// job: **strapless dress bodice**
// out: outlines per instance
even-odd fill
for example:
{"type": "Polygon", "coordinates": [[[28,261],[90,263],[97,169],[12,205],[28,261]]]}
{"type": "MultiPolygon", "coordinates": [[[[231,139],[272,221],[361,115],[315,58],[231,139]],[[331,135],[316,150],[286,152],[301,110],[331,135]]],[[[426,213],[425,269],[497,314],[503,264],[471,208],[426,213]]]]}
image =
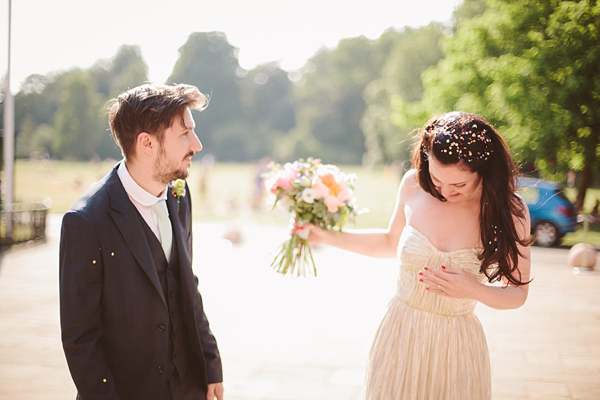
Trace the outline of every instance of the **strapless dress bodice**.
{"type": "Polygon", "coordinates": [[[413,308],[442,315],[461,315],[472,313],[476,304],[476,300],[468,299],[459,299],[449,298],[426,290],[426,285],[420,282],[418,273],[425,267],[432,269],[439,269],[443,266],[464,270],[474,275],[482,283],[486,281],[485,275],[479,272],[481,262],[478,258],[481,248],[468,248],[447,252],[439,251],[425,235],[410,225],[406,225],[400,237],[397,249],[397,258],[400,268],[398,279],[398,291],[395,297],[413,308]]]}

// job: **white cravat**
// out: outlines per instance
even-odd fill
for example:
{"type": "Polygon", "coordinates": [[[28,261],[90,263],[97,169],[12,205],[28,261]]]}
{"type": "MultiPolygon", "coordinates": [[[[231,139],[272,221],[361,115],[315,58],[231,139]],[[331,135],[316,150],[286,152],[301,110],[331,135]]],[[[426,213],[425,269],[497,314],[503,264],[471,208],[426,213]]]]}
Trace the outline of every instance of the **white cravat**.
{"type": "Polygon", "coordinates": [[[167,260],[168,262],[171,254],[172,242],[172,228],[167,209],[166,200],[162,199],[158,201],[158,202],[151,206],[155,213],[158,219],[158,223],[160,235],[160,241],[167,260]]]}

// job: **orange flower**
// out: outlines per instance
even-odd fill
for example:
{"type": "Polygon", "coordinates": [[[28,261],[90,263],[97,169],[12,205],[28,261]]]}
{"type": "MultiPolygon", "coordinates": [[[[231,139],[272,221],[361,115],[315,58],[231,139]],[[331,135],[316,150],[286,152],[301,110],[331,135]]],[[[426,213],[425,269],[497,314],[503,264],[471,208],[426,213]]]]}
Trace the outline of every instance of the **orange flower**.
{"type": "Polygon", "coordinates": [[[315,190],[316,198],[323,198],[324,202],[328,209],[328,211],[333,213],[337,212],[339,207],[343,205],[347,201],[350,196],[350,191],[347,184],[340,176],[336,176],[333,171],[323,168],[319,173],[313,183],[313,189],[315,190]]]}

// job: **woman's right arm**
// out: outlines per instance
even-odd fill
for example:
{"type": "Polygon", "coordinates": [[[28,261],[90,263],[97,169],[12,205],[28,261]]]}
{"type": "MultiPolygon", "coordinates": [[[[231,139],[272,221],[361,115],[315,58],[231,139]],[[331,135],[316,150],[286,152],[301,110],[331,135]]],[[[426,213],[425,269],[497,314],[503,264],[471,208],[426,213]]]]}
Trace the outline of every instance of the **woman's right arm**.
{"type": "Polygon", "coordinates": [[[315,226],[310,226],[311,233],[308,240],[310,244],[326,244],[357,253],[369,256],[383,258],[392,258],[396,256],[396,250],[399,238],[406,223],[406,219],[404,211],[404,206],[407,198],[414,190],[416,183],[414,177],[414,170],[410,170],[404,176],[402,180],[398,191],[395,209],[387,229],[367,229],[347,231],[339,233],[329,232],[315,226]]]}

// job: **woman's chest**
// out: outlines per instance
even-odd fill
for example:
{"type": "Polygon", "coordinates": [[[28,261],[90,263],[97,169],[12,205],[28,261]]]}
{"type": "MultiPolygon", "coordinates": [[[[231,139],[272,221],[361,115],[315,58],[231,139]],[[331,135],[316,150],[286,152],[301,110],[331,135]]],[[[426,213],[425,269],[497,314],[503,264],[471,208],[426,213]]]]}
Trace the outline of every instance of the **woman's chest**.
{"type": "Polygon", "coordinates": [[[438,250],[445,252],[449,252],[461,249],[481,247],[480,238],[479,215],[479,207],[458,206],[442,202],[436,199],[420,198],[405,204],[406,224],[412,226],[425,236],[438,250]]]}

